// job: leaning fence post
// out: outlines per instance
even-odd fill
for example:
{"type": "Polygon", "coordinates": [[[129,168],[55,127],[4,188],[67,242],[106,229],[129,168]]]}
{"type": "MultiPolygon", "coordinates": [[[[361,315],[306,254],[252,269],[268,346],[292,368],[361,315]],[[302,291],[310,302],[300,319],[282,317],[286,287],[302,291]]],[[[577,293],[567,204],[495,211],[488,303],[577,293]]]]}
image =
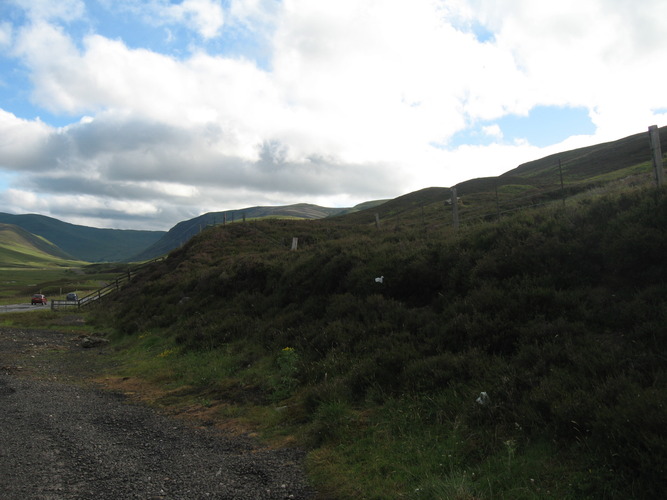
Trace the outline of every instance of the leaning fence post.
{"type": "Polygon", "coordinates": [[[664,174],[661,148],[658,125],[653,125],[649,127],[649,140],[651,147],[656,180],[658,187],[662,187],[664,174]]]}

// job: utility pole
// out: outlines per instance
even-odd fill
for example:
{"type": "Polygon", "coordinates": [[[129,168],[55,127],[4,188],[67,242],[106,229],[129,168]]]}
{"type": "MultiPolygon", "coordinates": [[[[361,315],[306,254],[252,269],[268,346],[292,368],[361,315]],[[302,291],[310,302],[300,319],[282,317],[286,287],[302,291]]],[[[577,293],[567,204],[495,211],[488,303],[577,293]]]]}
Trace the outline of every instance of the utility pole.
{"type": "Polygon", "coordinates": [[[661,187],[663,183],[664,174],[662,156],[658,125],[653,125],[649,127],[649,141],[651,146],[653,162],[657,186],[661,187]]]}

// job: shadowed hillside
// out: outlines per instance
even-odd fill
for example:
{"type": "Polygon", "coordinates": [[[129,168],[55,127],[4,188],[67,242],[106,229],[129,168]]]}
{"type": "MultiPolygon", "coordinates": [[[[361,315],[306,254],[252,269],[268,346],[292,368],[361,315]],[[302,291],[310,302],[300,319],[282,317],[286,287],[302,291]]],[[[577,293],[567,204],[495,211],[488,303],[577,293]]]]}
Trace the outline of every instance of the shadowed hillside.
{"type": "Polygon", "coordinates": [[[644,499],[660,497],[666,488],[667,432],[664,425],[667,400],[667,344],[663,330],[667,320],[667,191],[618,184],[569,201],[525,210],[456,230],[446,227],[424,233],[419,209],[415,220],[407,220],[412,208],[445,194],[434,188],[408,195],[398,207],[389,202],[374,210],[406,222],[377,230],[372,223],[351,224],[348,217],[306,221],[261,221],[208,228],[143,276],[99,314],[114,322],[119,340],[136,347],[131,367],[139,374],[137,352],[146,358],[144,376],[186,386],[183,396],[203,398],[225,418],[253,419],[270,436],[282,435],[308,448],[312,475],[325,498],[465,498],[644,499]],[[298,251],[289,251],[292,237],[299,237],[298,251]]]}
{"type": "Polygon", "coordinates": [[[288,219],[302,219],[306,220],[319,219],[342,213],[353,213],[363,207],[373,206],[382,202],[367,202],[357,207],[351,208],[328,208],[304,203],[286,206],[274,206],[252,207],[244,209],[208,213],[186,221],[180,222],[166,233],[160,240],[134,257],[135,261],[147,260],[164,255],[183,244],[203,229],[209,226],[228,224],[259,219],[273,218],[288,219]]]}

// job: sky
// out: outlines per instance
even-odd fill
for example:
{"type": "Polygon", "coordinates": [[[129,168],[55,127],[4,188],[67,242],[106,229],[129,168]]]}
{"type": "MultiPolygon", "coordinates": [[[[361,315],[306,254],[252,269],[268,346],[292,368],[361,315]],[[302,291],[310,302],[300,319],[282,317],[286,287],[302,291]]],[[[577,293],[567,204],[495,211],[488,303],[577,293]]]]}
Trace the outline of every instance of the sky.
{"type": "Polygon", "coordinates": [[[264,205],[311,203],[329,207],[349,207],[370,200],[392,198],[431,186],[448,187],[472,178],[499,175],[525,162],[570,149],[613,140],[667,124],[667,95],[664,78],[667,55],[667,4],[666,0],[133,0],[0,0],[0,213],[38,213],[76,224],[122,229],[163,230],[204,213],[264,205]]]}

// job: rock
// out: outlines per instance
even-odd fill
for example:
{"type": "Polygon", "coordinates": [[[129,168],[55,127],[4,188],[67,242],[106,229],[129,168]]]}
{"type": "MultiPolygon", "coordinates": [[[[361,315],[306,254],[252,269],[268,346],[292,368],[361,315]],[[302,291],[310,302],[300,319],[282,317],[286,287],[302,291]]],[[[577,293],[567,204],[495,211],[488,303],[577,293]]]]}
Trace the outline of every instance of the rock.
{"type": "Polygon", "coordinates": [[[96,337],[84,336],[81,342],[81,346],[84,348],[89,348],[102,346],[108,344],[109,340],[100,337],[96,337]]]}

